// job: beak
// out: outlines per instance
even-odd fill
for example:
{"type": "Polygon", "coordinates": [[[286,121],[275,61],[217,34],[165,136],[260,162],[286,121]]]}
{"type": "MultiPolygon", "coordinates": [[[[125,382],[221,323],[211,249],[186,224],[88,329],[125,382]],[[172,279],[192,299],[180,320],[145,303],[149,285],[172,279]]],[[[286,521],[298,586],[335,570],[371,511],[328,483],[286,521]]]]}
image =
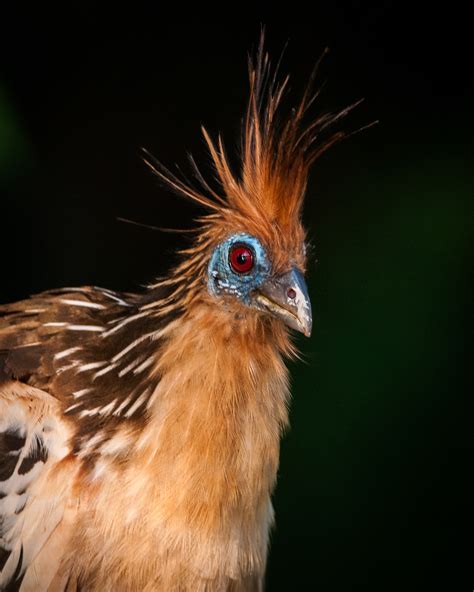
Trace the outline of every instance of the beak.
{"type": "Polygon", "coordinates": [[[309,337],[311,333],[312,323],[312,316],[311,305],[305,280],[301,270],[294,268],[284,274],[270,278],[258,288],[255,299],[259,309],[264,310],[281,319],[288,326],[300,332],[309,337]]]}

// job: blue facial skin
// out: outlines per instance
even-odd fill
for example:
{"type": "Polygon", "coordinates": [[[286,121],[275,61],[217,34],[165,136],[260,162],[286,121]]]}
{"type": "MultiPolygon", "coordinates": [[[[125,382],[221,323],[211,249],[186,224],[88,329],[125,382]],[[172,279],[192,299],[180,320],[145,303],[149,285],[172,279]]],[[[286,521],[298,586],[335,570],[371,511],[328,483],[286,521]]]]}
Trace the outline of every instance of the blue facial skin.
{"type": "Polygon", "coordinates": [[[246,233],[236,233],[215,248],[208,266],[208,290],[212,295],[217,296],[224,294],[234,295],[246,305],[250,305],[252,301],[251,295],[253,291],[260,287],[269,276],[271,271],[271,266],[264,249],[260,242],[253,236],[246,233]],[[229,252],[236,244],[244,244],[252,249],[254,256],[254,266],[248,273],[242,274],[236,273],[232,268],[229,262],[229,252]]]}

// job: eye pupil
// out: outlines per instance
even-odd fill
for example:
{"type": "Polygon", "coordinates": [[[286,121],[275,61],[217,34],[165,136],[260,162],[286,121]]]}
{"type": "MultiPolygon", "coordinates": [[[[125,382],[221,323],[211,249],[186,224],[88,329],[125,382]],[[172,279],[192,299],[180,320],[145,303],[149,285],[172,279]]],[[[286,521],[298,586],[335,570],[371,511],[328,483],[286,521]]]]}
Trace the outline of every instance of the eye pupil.
{"type": "Polygon", "coordinates": [[[245,245],[235,245],[230,252],[229,258],[231,267],[235,272],[240,273],[247,273],[253,268],[254,262],[253,252],[250,248],[245,245]]]}

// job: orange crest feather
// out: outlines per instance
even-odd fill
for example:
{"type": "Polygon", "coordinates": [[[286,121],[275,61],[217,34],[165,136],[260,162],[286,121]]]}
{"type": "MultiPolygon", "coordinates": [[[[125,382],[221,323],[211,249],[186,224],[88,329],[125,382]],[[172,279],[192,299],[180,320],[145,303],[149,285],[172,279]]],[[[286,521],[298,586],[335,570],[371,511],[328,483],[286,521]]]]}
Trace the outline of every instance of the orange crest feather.
{"type": "Polygon", "coordinates": [[[278,252],[290,252],[304,265],[301,251],[305,236],[301,223],[301,212],[310,167],[315,160],[331,146],[348,135],[344,131],[328,132],[332,124],[347,115],[360,101],[336,113],[326,113],[307,123],[306,114],[321,90],[313,91],[313,85],[320,62],[326,51],[317,62],[301,100],[286,116],[281,116],[282,102],[288,89],[289,75],[279,82],[277,78],[278,68],[272,69],[269,57],[264,48],[264,34],[262,33],[256,59],[249,59],[250,94],[242,132],[242,145],[238,175],[233,172],[220,134],[215,142],[203,126],[202,131],[213,163],[220,188],[218,192],[208,184],[191,155],[190,162],[201,189],[194,187],[188,181],[177,176],[146,152],[145,162],[164,183],[175,192],[200,204],[212,212],[201,219],[205,223],[208,236],[214,234],[217,241],[228,229],[242,229],[255,234],[272,247],[278,268],[278,252]]]}

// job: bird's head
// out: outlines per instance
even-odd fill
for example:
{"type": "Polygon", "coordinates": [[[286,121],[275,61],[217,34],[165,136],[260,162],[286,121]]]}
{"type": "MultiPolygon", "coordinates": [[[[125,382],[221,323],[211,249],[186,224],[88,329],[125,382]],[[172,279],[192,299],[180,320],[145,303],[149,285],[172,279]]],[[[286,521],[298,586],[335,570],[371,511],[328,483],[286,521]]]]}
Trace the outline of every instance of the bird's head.
{"type": "Polygon", "coordinates": [[[304,243],[299,244],[299,249],[288,253],[285,258],[273,256],[281,250],[276,250],[272,244],[258,237],[261,233],[252,234],[248,231],[241,231],[230,234],[212,250],[207,270],[207,288],[210,294],[227,306],[231,302],[238,303],[243,307],[281,319],[286,325],[309,336],[311,332],[312,321],[311,306],[304,276],[305,261],[304,250],[304,243]]]}
{"type": "Polygon", "coordinates": [[[201,188],[196,188],[175,175],[148,154],[145,160],[161,180],[176,192],[206,207],[210,212],[202,216],[193,247],[184,251],[186,259],[175,271],[175,278],[187,277],[193,294],[197,294],[232,314],[234,319],[275,319],[307,336],[311,334],[312,321],[311,304],[305,280],[306,262],[305,231],[302,224],[302,207],[310,166],[327,148],[345,136],[343,132],[327,132],[333,123],[348,113],[355,104],[337,113],[326,113],[307,123],[307,111],[317,95],[311,88],[316,69],[301,100],[286,116],[281,114],[281,105],[288,83],[288,76],[279,83],[263,48],[263,35],[256,60],[250,63],[250,96],[243,127],[239,171],[234,172],[226,155],[221,137],[214,141],[203,127],[203,133],[215,170],[218,187],[214,188],[207,183],[191,157],[191,163],[201,188]]]}

